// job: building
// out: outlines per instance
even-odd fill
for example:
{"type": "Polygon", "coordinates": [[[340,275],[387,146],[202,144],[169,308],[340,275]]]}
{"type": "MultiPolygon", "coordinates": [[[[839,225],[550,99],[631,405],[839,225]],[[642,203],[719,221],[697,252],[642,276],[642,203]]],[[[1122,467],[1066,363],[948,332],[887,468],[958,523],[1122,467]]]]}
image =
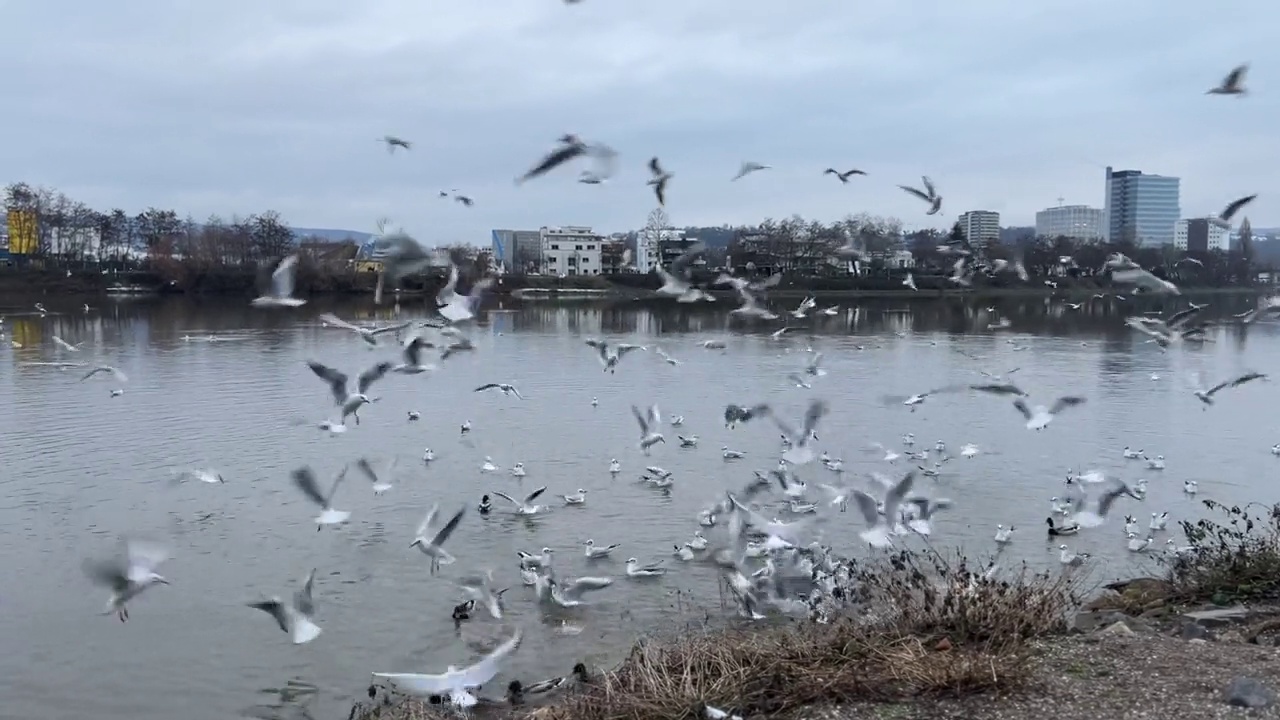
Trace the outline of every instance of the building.
{"type": "Polygon", "coordinates": [[[1105,177],[1104,240],[1111,242],[1131,242],[1141,246],[1170,245],[1174,243],[1175,227],[1181,215],[1180,202],[1180,178],[1146,174],[1136,170],[1113,171],[1112,167],[1107,167],[1105,177]]]}
{"type": "Polygon", "coordinates": [[[1231,233],[1230,225],[1215,217],[1210,216],[1205,218],[1181,219],[1175,224],[1174,245],[1176,249],[1191,252],[1225,251],[1229,249],[1231,233]]]}
{"type": "Polygon", "coordinates": [[[563,227],[544,227],[539,230],[542,262],[541,272],[554,275],[597,275],[602,273],[602,249],[605,239],[593,232],[591,228],[578,226],[565,226],[563,227]]]}
{"type": "Polygon", "coordinates": [[[627,256],[627,244],[625,240],[609,238],[601,241],[601,257],[600,274],[616,274],[628,271],[629,258],[627,256]]]}
{"type": "Polygon", "coordinates": [[[494,229],[492,233],[492,257],[510,272],[518,274],[537,272],[542,263],[542,243],[540,231],[524,230],[494,229]]]}
{"type": "Polygon", "coordinates": [[[958,223],[970,245],[976,248],[984,247],[991,243],[998,243],[1000,236],[1000,217],[998,212],[992,211],[979,210],[965,212],[959,216],[958,223]]]}
{"type": "Polygon", "coordinates": [[[673,228],[655,229],[646,228],[640,231],[636,239],[635,263],[637,273],[647,273],[651,272],[660,265],[665,266],[669,264],[669,260],[663,257],[663,247],[677,247],[686,242],[685,231],[673,228]]]}
{"type": "Polygon", "coordinates": [[[1083,205],[1060,205],[1056,207],[1047,208],[1036,213],[1035,220],[1035,236],[1040,237],[1052,238],[1061,237],[1086,241],[1101,240],[1105,234],[1103,226],[1104,210],[1083,205]]]}
{"type": "MultiPolygon", "coordinates": [[[[689,238],[681,231],[674,231],[680,234],[661,239],[658,243],[658,254],[659,262],[664,269],[670,267],[671,263],[677,259],[698,242],[698,238],[689,238]]],[[[705,265],[705,260],[699,258],[694,262],[705,265]]]]}

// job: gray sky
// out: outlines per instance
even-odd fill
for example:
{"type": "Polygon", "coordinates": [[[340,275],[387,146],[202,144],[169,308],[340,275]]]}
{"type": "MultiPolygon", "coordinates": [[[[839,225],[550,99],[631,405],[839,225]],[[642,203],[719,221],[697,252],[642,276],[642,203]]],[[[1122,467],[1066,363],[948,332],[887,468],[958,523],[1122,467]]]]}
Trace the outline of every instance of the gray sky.
{"type": "Polygon", "coordinates": [[[0,66],[4,71],[0,180],[51,185],[100,209],[163,207],[199,218],[276,209],[293,225],[368,230],[384,215],[425,241],[489,244],[489,229],[584,223],[605,231],[639,228],[653,205],[644,163],[657,154],[672,173],[667,210],[674,224],[750,223],[794,213],[827,221],[858,210],[901,217],[908,227],[947,226],[965,209],[1000,210],[1003,225],[1032,224],[1035,211],[1058,202],[1102,205],[1103,165],[1182,177],[1183,216],[1203,215],[1246,193],[1262,193],[1246,212],[1255,226],[1280,225],[1280,82],[1279,5],[1261,0],[1230,0],[1210,5],[1180,0],[892,0],[585,0],[574,6],[555,0],[222,0],[213,3],[164,0],[0,0],[0,66]],[[620,152],[620,171],[607,187],[580,186],[571,167],[517,188],[512,182],[567,132],[608,143],[620,152]],[[931,176],[944,196],[944,215],[932,218],[896,184],[917,184],[922,173],[931,176]],[[1204,95],[1232,66],[1252,62],[1245,99],[1204,95]],[[389,133],[412,140],[412,151],[390,155],[376,139],[389,133]],[[845,186],[820,172],[829,165],[868,171],[845,186]],[[776,168],[730,184],[744,159],[776,168]],[[477,200],[472,209],[436,196],[454,187],[477,200]]]}

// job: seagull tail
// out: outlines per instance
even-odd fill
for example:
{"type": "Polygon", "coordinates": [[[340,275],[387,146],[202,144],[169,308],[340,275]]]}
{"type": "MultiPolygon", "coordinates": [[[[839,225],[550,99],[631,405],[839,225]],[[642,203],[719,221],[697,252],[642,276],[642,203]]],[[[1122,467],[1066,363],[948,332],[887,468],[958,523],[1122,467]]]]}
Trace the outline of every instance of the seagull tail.
{"type": "Polygon", "coordinates": [[[292,638],[293,644],[304,644],[313,640],[321,634],[322,629],[308,618],[302,617],[297,617],[293,629],[292,638]]]}

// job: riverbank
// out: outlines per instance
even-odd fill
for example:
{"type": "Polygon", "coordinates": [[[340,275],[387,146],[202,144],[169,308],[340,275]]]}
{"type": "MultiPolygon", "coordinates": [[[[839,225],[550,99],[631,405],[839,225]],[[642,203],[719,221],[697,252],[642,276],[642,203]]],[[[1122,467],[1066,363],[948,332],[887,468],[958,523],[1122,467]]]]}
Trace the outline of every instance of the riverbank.
{"type": "MultiPolygon", "coordinates": [[[[699,719],[706,704],[749,718],[796,720],[1042,720],[1047,714],[1055,720],[1280,717],[1280,571],[1280,506],[1253,511],[1206,503],[1225,519],[1183,524],[1192,546],[1151,555],[1162,576],[1109,584],[1085,603],[1079,600],[1091,569],[1066,567],[1042,574],[1017,573],[989,580],[964,572],[964,559],[948,562],[932,551],[896,554],[857,570],[853,603],[826,624],[803,619],[779,626],[744,622],[729,627],[641,640],[616,669],[589,672],[587,681],[569,680],[563,693],[516,707],[483,690],[476,717],[548,720],[699,719]]],[[[373,700],[353,706],[351,717],[360,720],[423,720],[452,717],[447,707],[379,692],[373,700]]]]}
{"type": "MultiPolygon", "coordinates": [[[[83,296],[167,294],[253,297],[266,282],[265,275],[247,270],[227,269],[195,273],[179,267],[164,273],[137,271],[104,274],[98,271],[71,271],[8,270],[0,273],[0,296],[83,296]]],[[[770,289],[767,296],[776,300],[797,300],[810,296],[822,304],[864,299],[900,299],[1052,297],[1075,301],[1089,299],[1096,294],[1116,294],[1118,290],[1093,278],[1057,278],[1055,288],[1033,279],[1030,284],[990,285],[959,289],[942,275],[916,275],[917,291],[902,286],[898,280],[883,278],[791,278],[770,289]]],[[[651,299],[661,283],[655,275],[578,276],[567,277],[506,275],[498,278],[492,289],[495,294],[535,300],[608,300],[637,301],[651,299]]],[[[335,295],[373,295],[377,284],[376,273],[330,273],[321,268],[302,265],[296,278],[296,294],[301,297],[335,295]]],[[[447,279],[443,271],[434,275],[403,279],[393,293],[406,297],[434,294],[447,279]]],[[[1196,296],[1261,294],[1277,291],[1273,286],[1182,287],[1183,294],[1196,296]]],[[[737,295],[732,289],[712,288],[710,294],[718,301],[735,302],[737,295]]]]}

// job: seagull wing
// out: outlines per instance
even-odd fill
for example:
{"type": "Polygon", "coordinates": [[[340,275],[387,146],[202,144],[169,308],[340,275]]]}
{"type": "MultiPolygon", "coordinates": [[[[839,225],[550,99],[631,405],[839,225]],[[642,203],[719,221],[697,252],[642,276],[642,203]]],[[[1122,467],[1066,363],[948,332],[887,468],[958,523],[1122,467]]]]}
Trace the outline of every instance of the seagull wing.
{"type": "Polygon", "coordinates": [[[319,316],[320,320],[328,324],[339,328],[348,330],[359,333],[362,329],[346,321],[339,318],[335,315],[331,313],[324,313],[319,316]]]}
{"type": "Polygon", "coordinates": [[[860,490],[854,490],[852,496],[859,511],[868,525],[874,526],[878,523],[879,515],[879,511],[877,501],[872,497],[866,493],[860,490]]]}
{"type": "Polygon", "coordinates": [[[336,403],[340,405],[346,400],[348,379],[347,375],[337,370],[314,361],[307,361],[308,367],[319,377],[330,385],[330,389],[336,403]]]}
{"type": "Polygon", "coordinates": [[[455,530],[465,513],[466,509],[464,506],[437,532],[430,542],[430,545],[438,547],[442,545],[455,530]]]}
{"type": "Polygon", "coordinates": [[[415,532],[415,538],[425,538],[430,527],[434,522],[439,512],[439,504],[433,504],[420,523],[415,532]]]}
{"type": "Polygon", "coordinates": [[[613,579],[604,577],[583,577],[575,579],[572,583],[561,586],[561,593],[564,597],[575,600],[580,598],[585,592],[589,591],[602,589],[608,587],[613,584],[613,579]]]}
{"type": "Polygon", "coordinates": [[[1242,208],[1257,198],[1256,193],[1248,196],[1243,197],[1232,202],[1226,206],[1220,215],[1220,219],[1224,221],[1228,221],[1242,208]]]}
{"type": "Polygon", "coordinates": [[[524,500],[524,504],[528,504],[531,503],[543,494],[546,490],[548,486],[541,486],[527,495],[524,500]]]}
{"type": "Polygon", "coordinates": [[[285,632],[289,632],[289,621],[287,611],[281,601],[275,598],[257,602],[249,603],[247,606],[264,611],[271,615],[276,621],[281,630],[285,632]]]}
{"type": "Polygon", "coordinates": [[[927,194],[927,198],[931,200],[937,197],[937,194],[935,186],[931,179],[927,176],[922,176],[922,182],[927,194]]]}
{"type": "Polygon", "coordinates": [[[309,617],[314,614],[314,604],[312,595],[316,570],[313,568],[304,580],[301,587],[295,594],[293,600],[295,609],[302,615],[309,617]]]}
{"type": "Polygon", "coordinates": [[[474,392],[478,392],[490,389],[500,388],[500,385],[496,383],[489,383],[475,388],[474,392]]]}
{"type": "Polygon", "coordinates": [[[492,494],[496,496],[506,500],[515,506],[519,508],[522,504],[518,502],[510,496],[502,492],[498,491],[493,491],[492,494]]]}
{"type": "Polygon", "coordinates": [[[293,471],[292,475],[292,479],[295,485],[313,502],[323,508],[327,505],[327,500],[321,492],[319,488],[317,480],[314,473],[310,467],[304,466],[293,471]]]}
{"type": "Polygon", "coordinates": [[[377,335],[389,333],[396,333],[404,330],[408,328],[412,325],[412,322],[405,322],[400,324],[376,328],[367,332],[371,335],[377,335]]]}
{"type": "Polygon", "coordinates": [[[1013,401],[1013,406],[1029,421],[1032,419],[1033,415],[1030,409],[1024,401],[1023,399],[1019,398],[1013,401]]]}
{"type": "Polygon", "coordinates": [[[368,369],[359,375],[357,379],[357,388],[359,393],[364,394],[373,383],[383,378],[388,371],[392,368],[392,363],[384,361],[377,364],[368,369]]]}
{"type": "Polygon", "coordinates": [[[328,507],[338,488],[345,478],[348,470],[348,466],[344,466],[337,474],[329,491],[325,497],[325,501],[323,507],[328,507]]]}
{"type": "Polygon", "coordinates": [[[517,630],[513,637],[496,648],[486,656],[474,664],[461,671],[460,683],[464,687],[472,688],[482,686],[494,678],[499,672],[501,663],[514,651],[521,641],[522,637],[521,631],[517,630]]]}
{"type": "Polygon", "coordinates": [[[647,435],[650,431],[649,419],[647,415],[642,413],[638,407],[632,404],[631,408],[640,426],[642,435],[647,435]]]}
{"type": "Polygon", "coordinates": [[[1190,307],[1172,315],[1165,321],[1165,325],[1171,329],[1176,328],[1188,321],[1192,317],[1201,311],[1202,307],[1190,307]]]}
{"type": "Polygon", "coordinates": [[[272,290],[275,297],[282,298],[291,296],[294,289],[294,275],[298,259],[297,255],[289,255],[282,259],[272,274],[272,290]]]}
{"type": "Polygon", "coordinates": [[[85,573],[94,583],[106,586],[117,592],[121,591],[127,588],[129,584],[129,580],[126,567],[119,559],[103,560],[89,559],[82,562],[82,568],[85,573]]]}
{"type": "Polygon", "coordinates": [[[810,404],[806,412],[803,422],[802,430],[803,430],[802,438],[808,439],[815,429],[817,424],[820,420],[829,410],[827,403],[822,400],[814,400],[810,404]]]}
{"type": "Polygon", "coordinates": [[[366,457],[361,457],[356,462],[357,468],[369,479],[371,483],[378,483],[378,478],[374,470],[366,457]]]}
{"type": "Polygon", "coordinates": [[[1049,409],[1050,415],[1055,415],[1067,408],[1073,407],[1086,403],[1086,398],[1078,396],[1064,396],[1057,399],[1049,409]]]}
{"type": "Polygon", "coordinates": [[[918,189],[909,186],[899,185],[901,189],[918,198],[927,202],[931,202],[931,198],[924,192],[918,189]]]}

